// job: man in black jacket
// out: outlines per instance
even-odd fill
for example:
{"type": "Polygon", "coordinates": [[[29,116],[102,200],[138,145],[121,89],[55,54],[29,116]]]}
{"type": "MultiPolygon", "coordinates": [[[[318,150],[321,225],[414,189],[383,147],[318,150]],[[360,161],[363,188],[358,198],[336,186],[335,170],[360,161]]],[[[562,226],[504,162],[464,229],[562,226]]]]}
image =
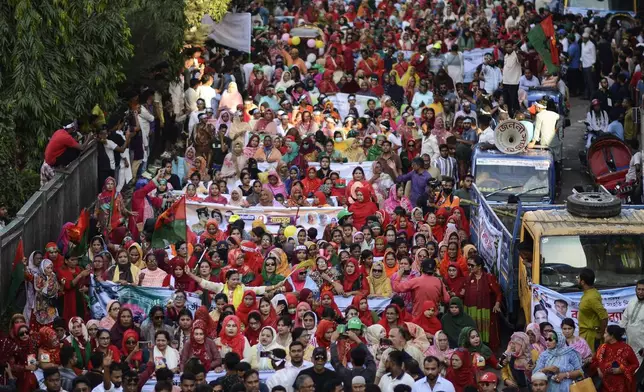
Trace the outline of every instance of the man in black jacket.
{"type": "Polygon", "coordinates": [[[344,384],[345,392],[351,392],[352,379],[357,376],[362,376],[365,380],[367,384],[374,383],[376,374],[377,367],[373,356],[369,351],[367,347],[353,331],[346,331],[346,337],[341,337],[356,343],[358,346],[352,349],[350,353],[351,361],[353,368],[349,369],[343,365],[339,357],[338,351],[337,342],[340,337],[340,333],[336,331],[332,334],[330,350],[331,354],[331,363],[337,374],[344,384]]]}

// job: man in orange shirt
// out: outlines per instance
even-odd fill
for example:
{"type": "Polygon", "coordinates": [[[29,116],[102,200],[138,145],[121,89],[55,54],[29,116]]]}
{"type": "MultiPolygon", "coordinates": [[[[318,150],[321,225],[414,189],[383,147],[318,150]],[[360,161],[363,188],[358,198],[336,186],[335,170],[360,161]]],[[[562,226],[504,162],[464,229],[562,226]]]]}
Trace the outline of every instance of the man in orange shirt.
{"type": "Polygon", "coordinates": [[[452,208],[456,207],[460,205],[460,198],[453,194],[454,183],[454,179],[451,177],[442,177],[442,183],[441,190],[438,194],[436,198],[436,203],[437,209],[443,207],[448,208],[452,208]]]}

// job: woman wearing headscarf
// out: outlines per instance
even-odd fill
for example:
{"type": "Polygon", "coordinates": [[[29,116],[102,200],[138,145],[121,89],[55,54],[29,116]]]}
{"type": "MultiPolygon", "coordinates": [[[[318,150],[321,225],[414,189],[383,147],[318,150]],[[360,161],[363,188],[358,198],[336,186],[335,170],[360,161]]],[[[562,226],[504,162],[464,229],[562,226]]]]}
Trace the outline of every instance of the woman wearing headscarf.
{"type": "Polygon", "coordinates": [[[546,337],[546,350],[540,354],[532,373],[541,372],[550,376],[548,383],[548,392],[568,392],[573,381],[580,377],[583,377],[582,363],[580,355],[573,348],[566,345],[566,340],[562,333],[549,332],[546,337]]]}
{"type": "Polygon", "coordinates": [[[345,264],[344,266],[342,278],[343,293],[337,293],[348,296],[360,294],[365,295],[369,295],[369,284],[364,273],[359,265],[358,261],[351,257],[345,264]]]}
{"type": "Polygon", "coordinates": [[[412,211],[412,206],[409,198],[404,195],[404,185],[399,183],[389,188],[389,194],[388,198],[384,201],[383,205],[384,209],[388,214],[393,215],[394,211],[397,207],[402,207],[406,211],[412,211]]]}
{"type": "Polygon", "coordinates": [[[276,273],[285,277],[289,275],[291,271],[291,267],[288,261],[288,257],[285,251],[279,248],[275,248],[270,251],[268,255],[273,256],[277,259],[277,268],[276,273]]]}
{"type": "Polygon", "coordinates": [[[45,326],[39,329],[39,342],[37,359],[39,368],[43,369],[61,366],[60,353],[61,344],[54,329],[48,326],[45,326]]]}
{"type": "Polygon", "coordinates": [[[315,269],[309,273],[309,277],[316,283],[319,289],[319,292],[323,292],[328,290],[332,290],[340,284],[336,282],[340,279],[336,269],[332,267],[331,262],[324,257],[320,256],[316,258],[315,269]]]}
{"type": "Polygon", "coordinates": [[[484,344],[478,330],[474,327],[466,327],[461,330],[458,343],[460,348],[468,349],[472,357],[472,362],[476,364],[477,368],[482,368],[486,366],[490,366],[494,368],[498,367],[498,361],[493,352],[488,346],[484,344]]]}
{"type": "Polygon", "coordinates": [[[457,349],[449,356],[449,365],[445,377],[449,381],[451,382],[454,387],[455,392],[463,392],[467,386],[472,386],[476,387],[476,371],[472,365],[472,363],[469,352],[465,349],[457,349]]]}
{"type": "Polygon", "coordinates": [[[248,159],[244,154],[243,144],[240,140],[233,143],[232,150],[228,153],[224,159],[221,174],[222,179],[227,181],[229,188],[232,188],[237,180],[240,176],[242,170],[246,167],[248,159]]]}
{"type": "Polygon", "coordinates": [[[78,317],[70,317],[68,324],[68,328],[69,334],[66,339],[66,341],[74,350],[76,354],[76,360],[75,367],[79,369],[84,369],[89,362],[92,349],[87,328],[82,318],[78,317]]]}
{"type": "Polygon", "coordinates": [[[384,297],[386,298],[392,296],[392,291],[391,282],[385,271],[384,263],[381,261],[374,261],[371,268],[369,276],[367,278],[369,285],[369,298],[380,297],[384,297]]]}
{"type": "Polygon", "coordinates": [[[539,324],[535,323],[529,323],[526,327],[525,331],[529,338],[533,355],[537,354],[538,355],[546,349],[546,343],[540,329],[539,324]]]}
{"type": "Polygon", "coordinates": [[[111,329],[116,322],[120,309],[121,303],[117,300],[110,300],[107,304],[106,309],[107,313],[106,316],[101,319],[98,326],[102,329],[112,330],[111,329]]]}
{"type": "Polygon", "coordinates": [[[412,338],[411,343],[417,347],[422,354],[429,349],[430,343],[425,332],[423,328],[412,322],[404,322],[404,325],[409,332],[412,338]]]}
{"type": "Polygon", "coordinates": [[[101,193],[98,195],[95,208],[94,215],[98,222],[99,229],[103,231],[104,235],[107,236],[111,230],[123,224],[125,217],[131,213],[126,208],[121,193],[116,191],[116,180],[112,177],[108,177],[105,181],[101,193]]]}
{"type": "Polygon", "coordinates": [[[243,105],[243,100],[241,95],[238,90],[237,84],[234,82],[229,82],[227,88],[222,94],[221,99],[219,103],[219,108],[224,109],[224,108],[231,111],[236,110],[239,105],[243,105]]]}
{"type": "Polygon", "coordinates": [[[415,324],[419,325],[424,330],[427,335],[428,339],[432,339],[437,332],[443,328],[440,321],[437,317],[438,313],[438,309],[434,301],[429,300],[423,302],[421,309],[421,313],[415,317],[412,321],[415,324]]]}
{"type": "Polygon", "coordinates": [[[370,327],[379,320],[377,314],[369,309],[368,301],[366,296],[359,294],[354,296],[351,305],[356,308],[358,312],[358,316],[365,327],[370,327]]]}
{"type": "Polygon", "coordinates": [[[253,131],[257,133],[272,135],[277,135],[277,126],[274,120],[275,118],[273,110],[268,107],[264,112],[262,117],[256,123],[253,131]]]}
{"type": "Polygon", "coordinates": [[[222,358],[219,350],[215,342],[206,336],[204,322],[200,320],[196,320],[193,324],[190,338],[185,344],[181,353],[180,367],[183,371],[183,368],[190,358],[197,357],[202,364],[207,372],[214,370],[216,372],[221,371],[222,358]]]}
{"type": "Polygon", "coordinates": [[[260,330],[258,343],[251,347],[250,352],[250,356],[247,358],[243,358],[243,362],[248,362],[252,368],[261,371],[273,370],[271,359],[267,357],[262,356],[261,353],[270,351],[277,348],[285,349],[276,342],[277,334],[276,330],[270,326],[265,326],[260,330]]]}
{"type": "Polygon", "coordinates": [[[134,324],[133,315],[132,311],[128,308],[121,308],[116,322],[113,326],[110,331],[111,343],[118,347],[122,347],[124,335],[126,331],[132,329],[137,333],[137,336],[140,336],[141,332],[139,327],[134,324]]]}
{"type": "Polygon", "coordinates": [[[288,167],[291,168],[294,166],[298,167],[300,173],[305,172],[308,166],[306,159],[299,153],[299,146],[294,142],[287,142],[287,151],[282,157],[282,161],[285,162],[288,167]]]}
{"type": "Polygon", "coordinates": [[[482,341],[489,343],[492,349],[496,349],[499,345],[498,324],[497,315],[500,311],[500,307],[502,296],[500,286],[494,276],[484,270],[484,260],[478,255],[473,258],[469,258],[467,262],[471,272],[469,277],[465,284],[465,291],[464,302],[465,310],[476,322],[481,335],[482,341]]]}
{"type": "Polygon", "coordinates": [[[457,296],[463,299],[464,295],[464,288],[468,278],[463,275],[461,269],[457,263],[449,263],[447,270],[447,275],[443,277],[443,281],[451,297],[457,296]]]}
{"type": "Polygon", "coordinates": [[[35,300],[33,313],[37,324],[41,326],[50,326],[58,315],[58,311],[53,301],[58,297],[60,287],[59,282],[54,270],[53,262],[48,259],[43,259],[40,264],[40,273],[34,278],[35,300]]]}
{"type": "Polygon", "coordinates": [[[318,178],[316,168],[312,166],[307,169],[306,173],[306,177],[302,181],[303,187],[303,192],[306,197],[315,193],[320,187],[323,183],[322,179],[318,178]]]}
{"type": "Polygon", "coordinates": [[[386,307],[384,312],[378,324],[382,325],[385,329],[387,336],[389,336],[389,331],[394,327],[402,325],[404,321],[402,317],[402,312],[398,305],[391,304],[386,307]]]}
{"type": "Polygon", "coordinates": [[[278,261],[276,256],[269,252],[263,264],[262,270],[261,275],[262,273],[263,284],[268,285],[273,285],[277,284],[285,279],[284,276],[277,273],[277,265],[278,261]]]}
{"type": "MultiPolygon", "coordinates": [[[[383,170],[382,163],[379,161],[374,161],[372,165],[372,176],[368,182],[373,190],[373,194],[376,196],[378,204],[384,207],[391,189],[397,189],[399,185],[395,184],[391,176],[383,170]]],[[[394,212],[389,212],[385,210],[388,214],[392,214],[394,212]]]]}
{"type": "Polygon", "coordinates": [[[345,140],[345,144],[347,147],[343,153],[346,158],[347,158],[349,162],[357,162],[361,163],[366,161],[366,156],[362,147],[360,139],[356,138],[348,138],[345,140]]]}
{"type": "Polygon", "coordinates": [[[449,367],[451,355],[455,351],[449,347],[449,340],[446,334],[442,330],[438,330],[434,335],[433,342],[431,346],[423,353],[427,356],[433,356],[439,359],[440,363],[449,367]]]}
{"type": "Polygon", "coordinates": [[[229,352],[235,352],[242,358],[246,358],[250,357],[251,353],[250,351],[251,347],[247,339],[243,334],[242,329],[242,325],[239,317],[232,315],[225,317],[222,323],[222,328],[215,342],[222,356],[229,352]]]}
{"type": "Polygon", "coordinates": [[[461,330],[468,327],[476,328],[476,323],[469,315],[464,312],[462,299],[455,297],[450,299],[448,311],[443,316],[441,319],[443,330],[449,339],[450,347],[454,348],[458,347],[458,343],[461,330]]]}
{"type": "Polygon", "coordinates": [[[286,202],[287,207],[306,207],[311,206],[307,200],[302,187],[298,184],[294,184],[291,188],[290,196],[286,202]]]}
{"type": "Polygon", "coordinates": [[[175,289],[188,292],[194,292],[196,289],[194,282],[187,273],[189,269],[185,260],[180,257],[175,257],[171,262],[172,274],[174,281],[174,285],[175,289]]]}
{"type": "Polygon", "coordinates": [[[374,215],[378,208],[378,207],[372,200],[372,194],[370,189],[366,187],[359,187],[356,191],[356,201],[350,205],[348,209],[353,215],[354,220],[353,225],[357,230],[361,230],[362,226],[365,224],[368,217],[374,215]]]}
{"type": "Polygon", "coordinates": [[[528,391],[530,384],[531,370],[539,355],[532,357],[529,338],[524,332],[515,332],[512,335],[505,354],[508,358],[501,371],[501,378],[507,386],[518,388],[522,391],[528,391]]]}
{"type": "Polygon", "coordinates": [[[242,303],[237,307],[235,313],[239,318],[242,324],[248,330],[248,316],[250,312],[258,310],[258,304],[255,292],[251,290],[246,290],[243,295],[244,295],[242,303]]]}
{"type": "Polygon", "coordinates": [[[107,272],[109,280],[123,285],[125,284],[138,285],[138,281],[140,273],[140,269],[131,264],[127,251],[122,248],[117,253],[116,264],[110,268],[107,272]]]}

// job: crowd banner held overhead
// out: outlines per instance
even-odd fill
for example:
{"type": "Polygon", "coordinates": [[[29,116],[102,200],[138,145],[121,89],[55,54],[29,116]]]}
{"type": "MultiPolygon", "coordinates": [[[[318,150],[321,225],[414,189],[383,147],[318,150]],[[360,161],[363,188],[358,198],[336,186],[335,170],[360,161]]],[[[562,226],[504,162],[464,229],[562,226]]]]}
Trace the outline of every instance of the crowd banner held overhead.
{"type": "Polygon", "coordinates": [[[226,13],[219,23],[215,23],[209,15],[205,15],[202,19],[202,24],[212,26],[212,30],[208,37],[213,39],[217,44],[242,51],[249,54],[251,50],[252,26],[250,13],[226,13]]]}
{"type": "Polygon", "coordinates": [[[474,73],[477,67],[483,63],[483,58],[486,53],[492,53],[494,49],[490,48],[479,48],[463,52],[464,67],[464,82],[469,83],[473,81],[474,77],[474,73]]]}
{"type": "MultiPolygon", "coordinates": [[[[562,294],[537,284],[532,284],[531,314],[533,322],[541,323],[547,321],[551,323],[557,331],[560,331],[561,321],[565,318],[572,318],[577,325],[579,306],[583,292],[566,293],[562,294]]],[[[599,290],[603,304],[607,311],[609,316],[609,325],[620,323],[624,311],[631,300],[636,300],[635,287],[630,287],[613,289],[599,290]]]]}
{"type": "MultiPolygon", "coordinates": [[[[351,94],[341,93],[336,93],[327,97],[333,104],[335,108],[343,119],[349,114],[349,109],[348,96],[351,94]]],[[[362,113],[367,107],[367,102],[370,100],[374,100],[376,107],[380,107],[380,99],[376,97],[357,94],[353,94],[356,99],[356,105],[359,109],[359,112],[362,113]]]]}
{"type": "Polygon", "coordinates": [[[226,231],[230,217],[237,214],[245,223],[245,231],[251,231],[253,221],[262,221],[269,232],[276,234],[281,224],[292,225],[300,225],[307,229],[314,226],[318,231],[318,238],[322,238],[325,227],[330,224],[337,223],[337,214],[344,209],[340,207],[302,207],[298,208],[276,207],[265,207],[259,206],[247,208],[229,205],[224,205],[212,203],[202,203],[189,201],[186,203],[187,227],[197,236],[204,232],[207,219],[214,219],[218,222],[220,230],[226,231]]]}
{"type": "MultiPolygon", "coordinates": [[[[99,320],[107,315],[107,303],[112,300],[117,300],[124,306],[132,310],[135,321],[138,323],[142,322],[147,316],[151,308],[158,305],[164,308],[172,298],[174,290],[167,288],[139,287],[140,286],[122,285],[108,281],[103,282],[99,282],[92,278],[90,284],[89,297],[90,309],[93,319],[99,320]]],[[[187,293],[186,308],[194,313],[201,304],[201,300],[199,296],[193,293],[187,293]]]]}

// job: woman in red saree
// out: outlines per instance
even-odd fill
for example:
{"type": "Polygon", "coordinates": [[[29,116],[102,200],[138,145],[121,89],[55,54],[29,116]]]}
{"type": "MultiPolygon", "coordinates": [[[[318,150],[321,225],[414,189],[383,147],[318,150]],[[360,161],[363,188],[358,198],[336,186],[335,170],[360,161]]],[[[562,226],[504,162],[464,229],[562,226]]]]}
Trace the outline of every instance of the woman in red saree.
{"type": "Polygon", "coordinates": [[[402,313],[399,307],[395,304],[391,304],[386,307],[383,316],[378,323],[378,324],[383,326],[388,337],[389,336],[389,332],[391,328],[396,327],[400,325],[405,321],[401,317],[402,313]]]}
{"type": "Polygon", "coordinates": [[[348,207],[349,212],[353,213],[354,222],[353,225],[357,230],[361,230],[369,216],[374,215],[378,209],[377,204],[372,201],[372,193],[369,187],[361,187],[356,190],[357,200],[348,207]]]}
{"type": "Polygon", "coordinates": [[[497,314],[501,311],[500,306],[502,298],[501,288],[494,276],[484,270],[484,259],[477,255],[467,260],[467,264],[470,271],[470,275],[465,284],[464,309],[467,314],[476,322],[481,340],[489,345],[492,350],[496,350],[500,343],[498,331],[498,319],[497,314]]]}
{"type": "Polygon", "coordinates": [[[442,329],[441,321],[437,318],[438,312],[438,308],[434,301],[429,300],[423,302],[420,314],[415,317],[412,322],[418,325],[424,330],[427,335],[428,339],[433,337],[438,331],[442,329]]]}
{"type": "Polygon", "coordinates": [[[617,325],[611,325],[606,328],[604,335],[604,342],[598,349],[592,363],[592,367],[597,369],[602,380],[602,387],[600,392],[630,392],[635,391],[636,387],[635,373],[639,367],[639,362],[637,357],[630,345],[623,341],[625,330],[617,325]]]}
{"type": "Polygon", "coordinates": [[[81,271],[78,265],[78,257],[69,257],[58,271],[57,275],[63,289],[63,318],[68,321],[73,317],[79,315],[83,318],[87,318],[86,313],[88,308],[86,304],[83,296],[88,290],[89,283],[87,278],[91,271],[87,269],[81,271]]]}
{"type": "Polygon", "coordinates": [[[0,349],[4,357],[11,366],[12,373],[17,379],[18,392],[26,392],[36,390],[38,384],[33,372],[37,369],[37,365],[29,365],[29,357],[37,358],[38,346],[38,342],[37,337],[30,334],[29,327],[25,324],[21,322],[13,325],[10,335],[0,338],[0,349]]]}
{"type": "Polygon", "coordinates": [[[374,315],[369,308],[367,297],[360,294],[353,297],[352,304],[358,311],[359,317],[366,328],[374,324],[374,315]]]}
{"type": "Polygon", "coordinates": [[[116,191],[116,180],[112,177],[108,177],[105,181],[101,193],[98,195],[95,208],[94,215],[98,222],[98,226],[104,234],[106,238],[111,230],[121,225],[125,222],[125,215],[130,215],[125,206],[124,202],[120,193],[116,191]]]}
{"type": "Polygon", "coordinates": [[[224,241],[226,240],[226,233],[219,229],[219,223],[214,219],[209,219],[206,224],[206,229],[200,236],[199,242],[203,244],[208,238],[215,242],[224,241]]]}
{"type": "Polygon", "coordinates": [[[262,298],[259,302],[259,311],[262,321],[262,327],[267,327],[277,328],[278,315],[270,300],[266,297],[262,297],[262,298]]]}
{"type": "Polygon", "coordinates": [[[251,311],[258,311],[258,305],[256,295],[254,291],[250,290],[246,290],[243,294],[243,300],[236,310],[235,314],[237,315],[244,326],[248,329],[248,316],[251,311]]]}

